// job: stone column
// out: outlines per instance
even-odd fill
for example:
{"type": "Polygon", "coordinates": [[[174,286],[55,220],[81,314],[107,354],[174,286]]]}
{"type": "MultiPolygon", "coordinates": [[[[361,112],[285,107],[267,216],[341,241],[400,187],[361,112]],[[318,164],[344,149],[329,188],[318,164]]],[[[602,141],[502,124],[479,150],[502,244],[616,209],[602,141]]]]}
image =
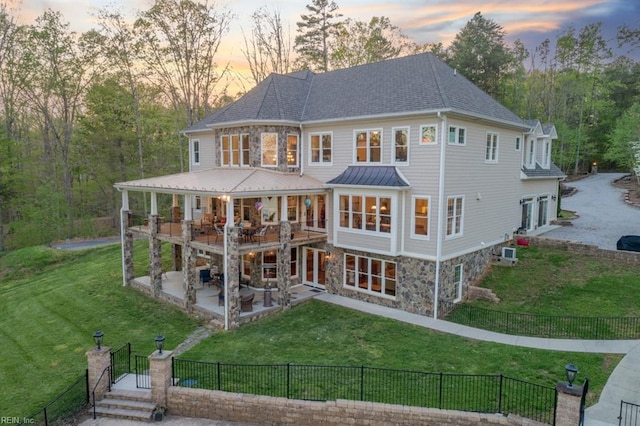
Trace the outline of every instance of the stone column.
{"type": "MultiPolygon", "coordinates": [[[[282,221],[280,224],[280,232],[279,239],[280,243],[278,255],[277,277],[278,295],[279,304],[285,308],[290,308],[291,304],[290,294],[291,280],[291,223],[288,221],[282,221]]],[[[301,267],[301,262],[299,262],[297,267],[301,267]]]]}
{"type": "Polygon", "coordinates": [[[123,234],[123,246],[124,272],[124,284],[129,285],[134,278],[134,270],[133,263],[134,259],[133,240],[133,233],[129,229],[129,223],[131,219],[131,211],[123,211],[121,218],[122,221],[121,226],[121,231],[123,234]]]}
{"type": "Polygon", "coordinates": [[[149,238],[150,276],[151,292],[153,297],[159,297],[162,290],[162,268],[161,243],[158,237],[160,226],[160,217],[157,215],[149,215],[149,228],[150,234],[149,238]]]}
{"type": "Polygon", "coordinates": [[[227,287],[226,294],[228,306],[229,320],[229,328],[232,329],[239,327],[240,306],[239,285],[240,264],[239,245],[238,241],[239,237],[239,231],[237,227],[228,228],[227,241],[227,273],[225,277],[227,287]]]}
{"type": "Polygon", "coordinates": [[[191,244],[191,236],[193,221],[184,220],[182,224],[183,250],[183,263],[182,267],[183,273],[183,286],[184,292],[183,305],[186,310],[190,310],[196,303],[196,293],[195,284],[197,279],[196,276],[196,265],[197,251],[191,244]]]}
{"type": "Polygon", "coordinates": [[[167,407],[167,399],[168,389],[171,385],[172,377],[172,367],[173,351],[164,351],[160,353],[157,350],[148,357],[149,361],[149,370],[152,401],[159,407],[167,407]]]}
{"type": "Polygon", "coordinates": [[[555,426],[574,426],[579,424],[580,416],[580,408],[583,391],[583,387],[574,385],[570,387],[567,383],[562,382],[558,382],[556,387],[557,393],[556,420],[555,426]]]}
{"type": "Polygon", "coordinates": [[[95,392],[96,402],[102,399],[107,391],[111,380],[109,372],[106,372],[102,375],[106,368],[110,366],[111,362],[110,352],[112,348],[108,347],[101,347],[98,351],[97,347],[86,352],[88,368],[88,379],[89,393],[93,392],[95,386],[95,392]],[[99,379],[100,381],[96,388],[99,379]]]}

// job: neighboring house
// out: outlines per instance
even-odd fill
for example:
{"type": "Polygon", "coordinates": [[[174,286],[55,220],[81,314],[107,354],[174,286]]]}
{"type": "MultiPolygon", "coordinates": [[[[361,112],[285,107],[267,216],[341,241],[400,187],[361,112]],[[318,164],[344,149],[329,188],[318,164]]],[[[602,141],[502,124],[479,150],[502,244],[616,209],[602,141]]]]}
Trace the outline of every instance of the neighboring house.
{"type": "Polygon", "coordinates": [[[243,320],[237,300],[239,279],[246,279],[254,289],[276,284],[280,306],[290,305],[292,286],[307,285],[335,294],[438,318],[455,302],[464,299],[467,287],[480,277],[496,253],[519,232],[546,228],[556,218],[558,182],[564,175],[551,161],[551,143],[557,136],[553,126],[524,121],[431,54],[426,53],[319,74],[304,71],[283,75],[272,74],[239,100],[220,109],[183,132],[190,138],[190,172],[115,184],[123,193],[123,264],[125,284],[133,281],[131,239],[132,231],[149,234],[152,255],[150,279],[152,293],[158,295],[162,288],[159,247],[162,241],[172,243],[175,269],[184,271],[184,305],[188,310],[199,304],[194,286],[199,255],[226,275],[225,324],[231,328],[243,320]],[[151,215],[148,226],[129,227],[128,194],[131,190],[151,193],[151,215]],[[170,196],[173,207],[172,220],[183,223],[178,237],[158,220],[158,196],[170,196]],[[256,240],[252,234],[267,224],[270,236],[256,240]],[[211,221],[220,224],[212,229],[225,235],[212,239],[211,221]]]}

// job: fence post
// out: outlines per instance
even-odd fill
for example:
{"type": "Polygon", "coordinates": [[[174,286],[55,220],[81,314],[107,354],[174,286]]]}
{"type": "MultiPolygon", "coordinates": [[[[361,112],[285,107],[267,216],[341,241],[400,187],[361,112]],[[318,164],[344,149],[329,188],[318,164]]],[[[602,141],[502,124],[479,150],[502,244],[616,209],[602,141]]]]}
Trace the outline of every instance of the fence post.
{"type": "Polygon", "coordinates": [[[172,365],[173,351],[163,351],[162,353],[156,351],[148,357],[149,361],[150,384],[151,388],[152,401],[159,407],[167,407],[167,399],[168,389],[171,385],[172,377],[172,365]]]}
{"type": "Polygon", "coordinates": [[[575,385],[569,387],[568,383],[558,382],[556,386],[557,397],[555,426],[574,426],[580,424],[580,419],[581,403],[584,387],[575,385]]]}
{"type": "Polygon", "coordinates": [[[364,402],[364,365],[361,365],[361,371],[360,390],[360,400],[364,402]]]}
{"type": "MultiPolygon", "coordinates": [[[[98,381],[106,368],[110,366],[111,362],[111,347],[101,347],[100,349],[96,348],[93,348],[86,353],[88,366],[88,389],[91,390],[95,387],[98,381]]],[[[96,395],[96,399],[102,399],[102,398],[106,392],[109,383],[103,381],[103,383],[95,389],[96,395]]]]}

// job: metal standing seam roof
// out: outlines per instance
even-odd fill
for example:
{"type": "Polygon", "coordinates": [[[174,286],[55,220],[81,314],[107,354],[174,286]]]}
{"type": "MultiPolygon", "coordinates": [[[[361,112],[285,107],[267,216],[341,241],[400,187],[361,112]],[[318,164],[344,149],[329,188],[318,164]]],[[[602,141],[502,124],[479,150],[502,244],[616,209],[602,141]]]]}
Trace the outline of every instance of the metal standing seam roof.
{"type": "Polygon", "coordinates": [[[398,169],[394,166],[349,166],[343,173],[327,182],[327,186],[358,186],[381,187],[387,187],[399,189],[408,189],[411,185],[398,169]]]}
{"type": "Polygon", "coordinates": [[[222,195],[233,195],[254,196],[266,193],[285,192],[290,193],[321,192],[326,190],[323,183],[317,179],[306,175],[301,176],[297,173],[286,173],[266,169],[252,168],[217,168],[212,169],[175,174],[118,183],[114,185],[117,189],[140,191],[146,190],[158,192],[179,193],[186,193],[193,194],[198,193],[217,196],[222,195]]]}

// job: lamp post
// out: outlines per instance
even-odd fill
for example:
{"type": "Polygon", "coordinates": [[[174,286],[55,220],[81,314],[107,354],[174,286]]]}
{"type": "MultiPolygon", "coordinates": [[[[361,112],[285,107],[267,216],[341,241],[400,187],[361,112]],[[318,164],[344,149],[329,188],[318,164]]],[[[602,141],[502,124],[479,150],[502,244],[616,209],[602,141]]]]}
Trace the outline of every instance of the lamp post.
{"type": "Polygon", "coordinates": [[[104,334],[101,330],[97,330],[93,335],[94,340],[97,347],[97,350],[100,350],[103,339],[104,334]]]}
{"type": "Polygon", "coordinates": [[[159,354],[162,354],[162,350],[164,345],[165,337],[162,335],[160,334],[159,333],[155,339],[156,348],[157,348],[159,354]]]}
{"type": "Polygon", "coordinates": [[[570,363],[565,366],[566,375],[568,383],[568,387],[571,388],[574,381],[576,377],[578,370],[576,366],[572,363],[570,363]]]}

